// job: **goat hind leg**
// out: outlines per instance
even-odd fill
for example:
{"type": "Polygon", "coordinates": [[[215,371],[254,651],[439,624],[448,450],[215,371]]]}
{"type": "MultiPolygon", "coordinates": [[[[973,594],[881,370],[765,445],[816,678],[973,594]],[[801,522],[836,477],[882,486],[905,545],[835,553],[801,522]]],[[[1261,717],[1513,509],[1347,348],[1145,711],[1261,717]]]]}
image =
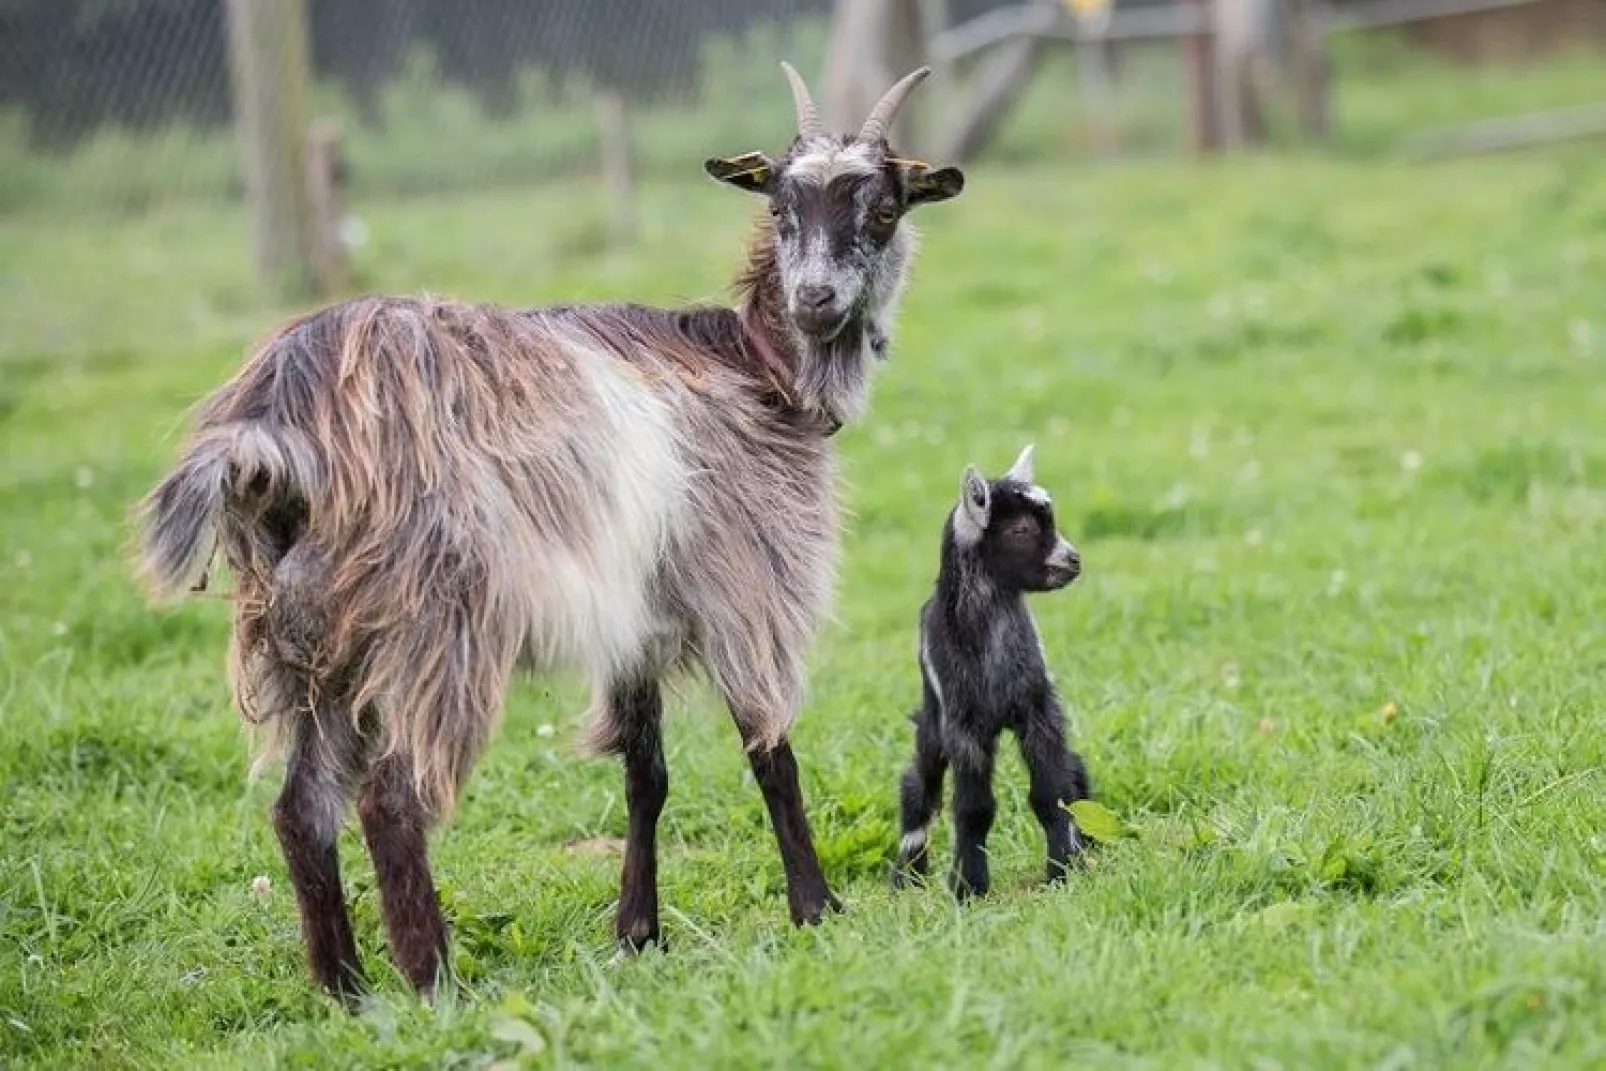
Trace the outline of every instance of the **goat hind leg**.
{"type": "Polygon", "coordinates": [[[1089,796],[1086,770],[1081,758],[1066,747],[1057,711],[1050,716],[1039,716],[1029,720],[1020,737],[1021,754],[1030,776],[1029,801],[1046,837],[1046,880],[1051,884],[1063,880],[1069,870],[1071,859],[1082,851],[1081,837],[1066,808],[1067,804],[1089,796]]]}
{"type": "Polygon", "coordinates": [[[942,787],[947,765],[934,712],[928,707],[916,715],[916,751],[914,760],[904,774],[900,784],[900,811],[901,833],[897,859],[893,869],[893,886],[899,889],[912,880],[922,881],[928,872],[930,828],[940,807],[942,787]]]}
{"type": "Polygon", "coordinates": [[[393,962],[421,995],[431,999],[441,977],[447,951],[447,935],[427,857],[428,813],[413,785],[411,763],[405,756],[393,754],[376,761],[363,785],[357,806],[366,844],[373,863],[393,962]]]}
{"type": "Polygon", "coordinates": [[[296,895],[310,972],[318,983],[352,1009],[366,988],[344,898],[336,843],[361,751],[361,742],[344,709],[337,705],[321,705],[284,716],[296,718],[284,785],[273,811],[273,821],[296,895]]]}

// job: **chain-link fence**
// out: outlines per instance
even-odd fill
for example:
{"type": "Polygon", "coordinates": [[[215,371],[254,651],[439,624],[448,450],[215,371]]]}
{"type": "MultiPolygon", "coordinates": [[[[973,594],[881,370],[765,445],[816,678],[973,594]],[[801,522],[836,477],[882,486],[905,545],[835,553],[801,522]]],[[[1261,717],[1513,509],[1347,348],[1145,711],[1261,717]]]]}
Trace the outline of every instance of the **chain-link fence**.
{"type": "MultiPolygon", "coordinates": [[[[686,163],[689,141],[728,144],[772,138],[788,104],[774,61],[782,54],[820,62],[830,0],[311,0],[306,4],[313,74],[312,117],[339,121],[354,195],[406,194],[548,179],[592,168],[599,152],[595,94],[612,89],[631,107],[639,165],[645,172],[686,163]]],[[[1,182],[8,205],[45,201],[61,206],[139,206],[171,197],[236,197],[241,191],[239,152],[229,128],[232,106],[224,0],[0,0],[0,137],[11,161],[1,182]]]]}
{"type": "MultiPolygon", "coordinates": [[[[310,119],[334,119],[342,133],[348,195],[355,199],[525,184],[596,173],[604,152],[600,99],[624,102],[634,167],[641,177],[683,175],[706,155],[740,146],[773,146],[790,121],[790,102],[776,62],[786,57],[815,80],[826,66],[834,0],[305,0],[312,74],[310,119]]],[[[138,209],[179,199],[236,200],[243,193],[242,154],[230,122],[234,113],[225,0],[0,0],[0,211],[138,209]]],[[[1173,149],[1186,143],[1189,86],[1185,50],[1175,38],[1125,43],[1117,55],[1069,48],[1048,49],[988,151],[1001,158],[1072,157],[1086,151],[1173,149]],[[1091,83],[1086,66],[1094,60],[1100,68],[1091,83]]],[[[1023,0],[919,0],[922,9],[951,27],[1023,0]]],[[[956,100],[954,86],[978,81],[974,65],[933,86],[932,99],[956,100]]],[[[1117,12],[1170,4],[1172,0],[1116,0],[1117,12]]],[[[1552,8],[1599,5],[1599,0],[1542,0],[1552,8]]],[[[1065,9],[1097,9],[1097,0],[1065,0],[1065,9]]]]}

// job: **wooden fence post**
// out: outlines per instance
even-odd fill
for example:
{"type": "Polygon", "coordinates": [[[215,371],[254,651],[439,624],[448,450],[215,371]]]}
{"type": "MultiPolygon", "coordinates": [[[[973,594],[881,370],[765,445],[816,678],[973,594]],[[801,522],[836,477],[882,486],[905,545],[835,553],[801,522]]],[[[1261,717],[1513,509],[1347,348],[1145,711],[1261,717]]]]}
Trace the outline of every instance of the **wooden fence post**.
{"type": "Polygon", "coordinates": [[[319,288],[314,255],[316,240],[307,165],[310,68],[305,0],[226,0],[226,12],[235,120],[241,145],[246,187],[252,214],[256,266],[260,278],[278,300],[302,300],[319,288]]]}
{"type": "Polygon", "coordinates": [[[307,177],[314,244],[311,266],[316,288],[320,297],[332,297],[345,289],[349,281],[347,254],[341,230],[345,212],[343,193],[346,169],[340,128],[332,121],[325,120],[314,124],[307,138],[307,177]]]}
{"type": "Polygon", "coordinates": [[[1185,91],[1188,95],[1188,107],[1191,147],[1195,153],[1204,154],[1216,151],[1220,146],[1218,67],[1215,61],[1213,6],[1213,0],[1179,0],[1180,6],[1198,11],[1203,29],[1182,39],[1183,60],[1185,71],[1185,91]]]}
{"type": "Polygon", "coordinates": [[[595,100],[601,151],[601,169],[609,205],[612,238],[617,246],[628,246],[636,240],[638,231],[634,158],[628,108],[622,93],[611,85],[597,89],[595,100]]]}

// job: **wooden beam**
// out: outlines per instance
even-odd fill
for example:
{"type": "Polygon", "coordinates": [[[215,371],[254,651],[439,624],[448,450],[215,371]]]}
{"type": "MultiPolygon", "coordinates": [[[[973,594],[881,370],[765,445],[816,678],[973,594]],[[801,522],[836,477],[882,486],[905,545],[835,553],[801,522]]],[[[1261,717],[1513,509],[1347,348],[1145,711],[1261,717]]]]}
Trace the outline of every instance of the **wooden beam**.
{"type": "Polygon", "coordinates": [[[1542,0],[1358,0],[1341,6],[1326,4],[1325,23],[1330,32],[1374,29],[1525,6],[1537,3],[1542,0]]]}
{"type": "Polygon", "coordinates": [[[1099,41],[1177,40],[1209,31],[1208,14],[1192,3],[1180,3],[1173,6],[1113,12],[1107,27],[1099,33],[1079,25],[1074,18],[1061,9],[1035,4],[1025,4],[993,10],[939,35],[930,42],[930,54],[933,61],[952,63],[1006,41],[1027,37],[1071,43],[1099,41]]]}
{"type": "Polygon", "coordinates": [[[1405,144],[1405,152],[1418,158],[1436,158],[1484,154],[1595,137],[1606,137],[1606,101],[1597,104],[1490,120],[1426,131],[1411,138],[1405,144]]]}

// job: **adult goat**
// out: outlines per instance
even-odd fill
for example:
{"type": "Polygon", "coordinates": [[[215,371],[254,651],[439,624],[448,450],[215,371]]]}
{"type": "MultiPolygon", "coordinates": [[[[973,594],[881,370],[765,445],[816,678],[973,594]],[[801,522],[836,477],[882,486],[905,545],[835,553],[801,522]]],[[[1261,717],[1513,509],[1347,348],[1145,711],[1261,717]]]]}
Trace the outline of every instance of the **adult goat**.
{"type": "Polygon", "coordinates": [[[422,994],[432,995],[448,942],[426,854],[426,829],[448,810],[496,724],[514,668],[582,670],[595,690],[588,744],[623,757],[629,818],[616,936],[632,950],[659,938],[655,827],[667,795],[659,684],[670,671],[700,664],[733,713],[778,838],[793,922],[810,924],[838,905],[818,865],[787,734],[801,706],[805,651],[831,600],[838,534],[830,434],[863,412],[871,367],[886,355],[891,319],[914,253],[907,211],[960,193],[963,175],[896,157],[886,141],[887,126],[925,69],[896,83],[853,136],[827,134],[800,76],[787,64],[799,130],[785,153],[707,160],[712,178],[767,198],[769,212],[751,242],[735,308],[660,309],[623,304],[514,309],[421,299],[362,297],[288,323],[204,404],[178,465],[141,503],[142,572],[156,596],[177,596],[204,576],[218,550],[237,579],[228,675],[243,717],[267,726],[288,767],[273,817],[298,899],[310,968],[318,983],[350,1001],[365,988],[341,886],[335,840],[353,794],[376,874],[393,960],[422,994]]]}

